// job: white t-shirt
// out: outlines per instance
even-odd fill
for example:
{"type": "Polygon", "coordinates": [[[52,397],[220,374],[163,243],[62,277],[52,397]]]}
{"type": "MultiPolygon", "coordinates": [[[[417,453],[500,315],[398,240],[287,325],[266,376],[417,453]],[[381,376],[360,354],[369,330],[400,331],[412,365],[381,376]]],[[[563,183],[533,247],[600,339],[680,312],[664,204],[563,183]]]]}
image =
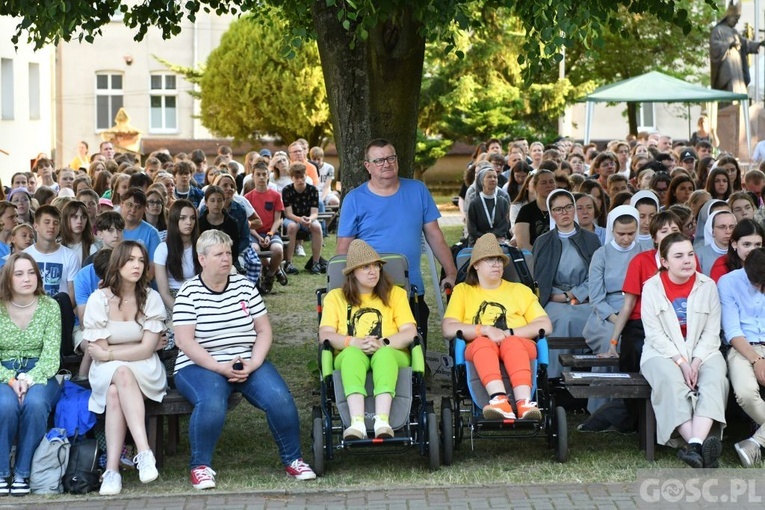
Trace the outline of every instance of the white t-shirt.
{"type": "MultiPolygon", "coordinates": [[[[77,256],[80,266],[82,267],[83,258],[82,257],[82,242],[74,244],[65,247],[72,250],[77,256]]],[[[99,250],[95,243],[90,246],[90,249],[88,255],[93,255],[99,250]]]]}
{"type": "Polygon", "coordinates": [[[155,265],[162,265],[167,273],[169,288],[172,290],[179,290],[185,281],[195,277],[195,270],[193,262],[193,256],[192,247],[185,248],[182,257],[182,265],[184,281],[179,281],[174,278],[167,269],[168,248],[166,242],[163,242],[158,245],[154,255],[154,261],[155,265]]]}
{"type": "Polygon", "coordinates": [[[39,266],[45,292],[50,296],[54,296],[60,292],[68,293],[68,283],[74,281],[76,275],[80,268],[80,263],[76,254],[71,249],[61,246],[54,252],[43,254],[36,249],[36,245],[33,245],[23,250],[32,256],[39,266]]]}

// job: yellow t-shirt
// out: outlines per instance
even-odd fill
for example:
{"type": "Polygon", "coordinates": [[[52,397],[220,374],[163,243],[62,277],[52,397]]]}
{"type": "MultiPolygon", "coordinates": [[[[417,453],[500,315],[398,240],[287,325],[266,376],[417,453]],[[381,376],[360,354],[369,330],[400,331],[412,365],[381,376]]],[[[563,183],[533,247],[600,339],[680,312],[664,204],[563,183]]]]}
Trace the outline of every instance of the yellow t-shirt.
{"type": "Polygon", "coordinates": [[[409,304],[407,294],[401,287],[393,287],[389,301],[389,305],[385,306],[381,300],[369,294],[361,294],[361,306],[351,308],[351,332],[348,331],[348,304],[340,288],[334,289],[327,294],[324,301],[321,325],[335,328],[341,335],[350,335],[360,338],[372,335],[382,339],[398,332],[401,326],[415,323],[409,304]]]}
{"type": "Polygon", "coordinates": [[[455,319],[463,323],[494,326],[500,329],[516,328],[526,325],[535,319],[547,315],[535,294],[526,286],[522,284],[503,281],[497,289],[483,289],[477,285],[473,286],[461,283],[455,287],[444,316],[455,319]]]}

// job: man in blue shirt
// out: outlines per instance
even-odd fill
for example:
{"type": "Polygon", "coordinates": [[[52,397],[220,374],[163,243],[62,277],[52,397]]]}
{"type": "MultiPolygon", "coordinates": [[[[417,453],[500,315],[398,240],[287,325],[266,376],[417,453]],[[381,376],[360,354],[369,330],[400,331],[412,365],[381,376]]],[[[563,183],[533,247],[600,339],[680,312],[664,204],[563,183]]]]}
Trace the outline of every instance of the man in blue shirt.
{"type": "Polygon", "coordinates": [[[760,426],[753,436],[736,444],[735,448],[741,462],[746,467],[752,467],[759,463],[761,456],[761,448],[765,446],[765,401],[762,397],[760,391],[765,384],[765,249],[759,248],[749,253],[744,263],[744,268],[733,271],[721,277],[718,283],[722,312],[722,324],[726,341],[731,347],[727,357],[730,380],[738,403],[747,414],[760,426]]]}
{"type": "Polygon", "coordinates": [[[367,145],[364,165],[370,176],[370,180],[348,193],[342,204],[338,230],[337,254],[346,254],[352,240],[358,238],[368,243],[378,252],[404,253],[408,260],[411,283],[416,285],[419,298],[411,303],[423,336],[426,340],[429,310],[424,301],[424,284],[420,268],[421,248],[421,237],[423,233],[434,254],[445,271],[445,279],[440,283],[454,285],[457,272],[452,255],[438,224],[439,212],[428,190],[421,181],[400,178],[397,154],[393,145],[383,139],[375,139],[367,145]]]}

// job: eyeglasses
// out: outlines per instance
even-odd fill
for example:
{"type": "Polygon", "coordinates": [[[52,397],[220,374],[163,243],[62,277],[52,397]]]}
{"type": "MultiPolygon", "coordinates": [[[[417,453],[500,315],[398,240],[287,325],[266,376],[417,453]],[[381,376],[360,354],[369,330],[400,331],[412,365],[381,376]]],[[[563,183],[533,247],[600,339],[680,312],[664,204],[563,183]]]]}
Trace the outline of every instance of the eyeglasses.
{"type": "Polygon", "coordinates": [[[607,160],[600,163],[599,167],[615,167],[616,165],[615,161],[607,160]]]}
{"type": "Polygon", "coordinates": [[[504,261],[501,257],[489,257],[482,260],[487,263],[489,265],[502,265],[504,261]]]}
{"type": "Polygon", "coordinates": [[[377,158],[373,160],[369,161],[378,167],[382,167],[386,162],[390,164],[394,164],[397,160],[397,155],[395,154],[390,156],[381,158],[377,158]]]}
{"type": "Polygon", "coordinates": [[[573,204],[569,204],[565,206],[552,208],[551,211],[555,214],[561,214],[565,212],[570,212],[574,209],[574,205],[573,204]]]}
{"type": "Polygon", "coordinates": [[[148,206],[156,207],[157,206],[162,206],[163,204],[163,202],[158,200],[148,200],[147,203],[148,206]]]}
{"type": "Polygon", "coordinates": [[[133,202],[122,202],[121,206],[126,209],[129,210],[134,210],[141,209],[145,206],[144,205],[133,202]]]}
{"type": "Polygon", "coordinates": [[[717,225],[713,227],[715,228],[714,229],[729,231],[732,231],[735,227],[735,225],[717,225]]]}

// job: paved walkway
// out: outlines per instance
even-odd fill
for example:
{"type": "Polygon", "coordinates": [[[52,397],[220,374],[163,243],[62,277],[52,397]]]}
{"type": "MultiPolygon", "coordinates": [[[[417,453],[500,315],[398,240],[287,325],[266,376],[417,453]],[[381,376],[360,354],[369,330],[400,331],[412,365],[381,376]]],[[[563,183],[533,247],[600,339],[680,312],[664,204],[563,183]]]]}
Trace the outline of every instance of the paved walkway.
{"type": "Polygon", "coordinates": [[[22,499],[4,498],[0,501],[0,510],[8,508],[72,510],[111,509],[191,510],[312,509],[428,510],[475,509],[635,509],[639,503],[638,493],[631,484],[563,484],[543,486],[471,486],[386,489],[315,490],[230,493],[211,491],[186,495],[153,497],[105,498],[94,495],[43,500],[33,496],[22,499]]]}

